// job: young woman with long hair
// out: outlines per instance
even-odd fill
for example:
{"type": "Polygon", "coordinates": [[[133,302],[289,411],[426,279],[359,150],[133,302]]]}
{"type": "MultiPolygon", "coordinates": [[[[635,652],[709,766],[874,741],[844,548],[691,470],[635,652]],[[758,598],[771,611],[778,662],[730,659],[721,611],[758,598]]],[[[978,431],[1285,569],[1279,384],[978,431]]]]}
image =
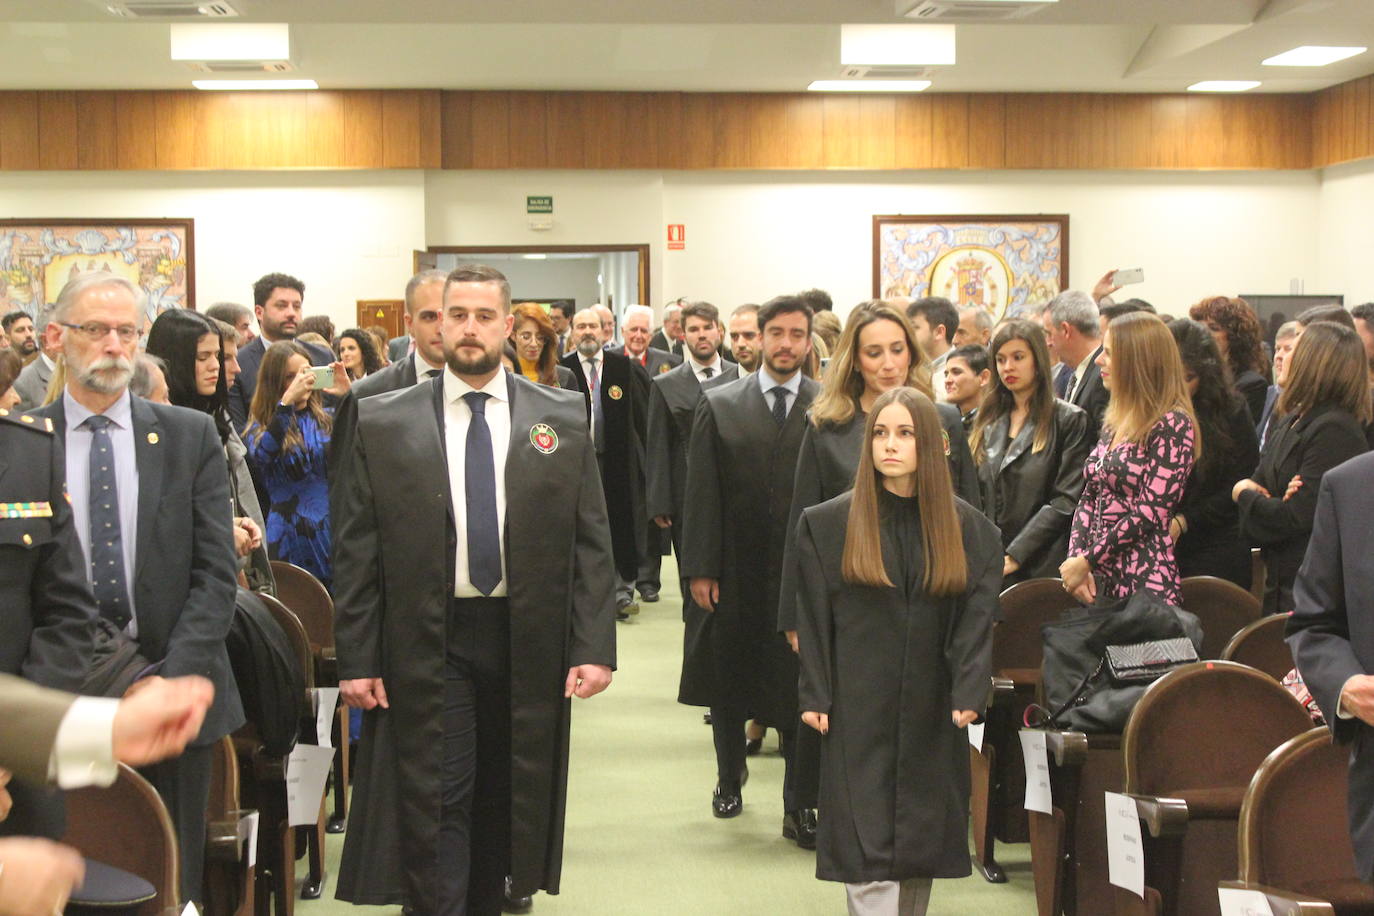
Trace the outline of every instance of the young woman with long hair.
{"type": "MultiPolygon", "coordinates": [[[[270,503],[266,523],[266,537],[270,555],[308,570],[328,588],[332,581],[330,526],[327,472],[327,456],[333,418],[316,386],[308,351],[296,341],[280,341],[269,346],[263,356],[245,433],[248,453],[266,487],[270,503]]],[[[351,384],[341,361],[333,364],[334,386],[323,390],[338,396],[346,394],[351,384]]]]}
{"type": "Polygon", "coordinates": [[[1311,533],[1321,479],[1328,470],[1368,450],[1364,427],[1372,419],[1367,359],[1357,332],[1335,322],[1319,321],[1306,327],[1284,369],[1281,392],[1254,475],[1235,484],[1231,494],[1239,510],[1239,529],[1249,544],[1262,547],[1266,572],[1264,607],[1266,614],[1293,611],[1292,588],[1311,533]]]}
{"type": "Polygon", "coordinates": [[[803,722],[822,736],[817,878],[845,882],[851,913],[924,914],[934,878],[966,877],[971,870],[967,841],[968,751],[964,728],[983,714],[991,671],[991,629],[1002,581],[1002,546],[996,527],[974,508],[954,496],[944,452],[944,432],[935,404],[922,392],[902,386],[877,397],[865,417],[863,453],[850,492],[804,510],[795,536],[801,574],[798,619],[800,654],[799,701],[803,722]]]}
{"type": "Polygon", "coordinates": [[[1175,606],[1181,602],[1180,581],[1168,529],[1202,445],[1177,346],[1164,323],[1154,314],[1139,312],[1116,317],[1109,325],[1098,360],[1102,379],[1110,393],[1101,438],[1087,459],[1083,492],[1073,518],[1068,555],[1060,570],[1065,589],[1085,604],[1108,603],[1143,590],[1153,591],[1175,606]]]}
{"type": "Polygon", "coordinates": [[[379,354],[374,336],[367,331],[357,328],[350,328],[343,331],[334,343],[334,350],[337,358],[344,366],[351,380],[355,381],[380,370],[385,366],[383,357],[379,354]]]}
{"type": "Polygon", "coordinates": [[[510,341],[517,355],[517,371],[531,381],[551,387],[562,387],[569,390],[579,390],[573,370],[559,365],[558,340],[551,321],[543,308],[536,303],[521,303],[512,307],[513,322],[510,341]]]}
{"type": "Polygon", "coordinates": [[[1238,297],[1212,296],[1202,300],[1189,308],[1189,317],[1206,325],[1217,344],[1220,354],[1230,367],[1234,387],[1246,403],[1253,419],[1256,423],[1262,412],[1267,391],[1269,366],[1263,350],[1263,329],[1253,309],[1246,300],[1238,297]]]}
{"type": "Polygon", "coordinates": [[[1206,326],[1190,319],[1176,319],[1167,325],[1178,346],[1200,434],[1207,447],[1190,474],[1179,506],[1169,525],[1180,577],[1207,575],[1227,579],[1248,590],[1251,585],[1253,567],[1249,545],[1239,535],[1237,509],[1230,495],[1234,484],[1254,470],[1259,454],[1258,438],[1245,401],[1232,387],[1230,371],[1206,326]]]}
{"type": "Polygon", "coordinates": [[[1019,318],[1001,323],[989,347],[993,363],[992,382],[978,411],[970,437],[970,448],[979,474],[983,511],[1000,528],[1004,552],[1004,587],[1029,578],[1054,577],[1067,555],[1070,522],[1083,488],[1083,465],[1091,446],[1088,416],[1081,408],[1055,397],[1048,350],[1042,325],[1019,318]]]}

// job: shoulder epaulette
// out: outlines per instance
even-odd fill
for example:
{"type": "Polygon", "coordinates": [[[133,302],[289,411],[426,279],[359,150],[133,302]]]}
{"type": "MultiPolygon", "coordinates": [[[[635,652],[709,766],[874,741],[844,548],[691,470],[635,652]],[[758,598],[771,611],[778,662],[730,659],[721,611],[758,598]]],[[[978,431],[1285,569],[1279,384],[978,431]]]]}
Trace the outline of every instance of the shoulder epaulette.
{"type": "Polygon", "coordinates": [[[55,432],[51,418],[37,417],[3,408],[0,408],[0,421],[23,427],[39,432],[50,434],[55,432]]]}

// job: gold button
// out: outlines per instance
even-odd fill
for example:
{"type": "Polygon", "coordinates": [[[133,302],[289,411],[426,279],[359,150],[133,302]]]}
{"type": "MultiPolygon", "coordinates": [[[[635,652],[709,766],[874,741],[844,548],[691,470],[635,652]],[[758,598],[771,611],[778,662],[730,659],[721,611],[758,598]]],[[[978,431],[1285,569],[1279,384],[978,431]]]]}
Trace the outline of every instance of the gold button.
{"type": "Polygon", "coordinates": [[[32,544],[33,540],[30,534],[25,533],[22,538],[25,545],[27,546],[32,544]]]}
{"type": "Polygon", "coordinates": [[[22,415],[20,419],[22,422],[31,424],[35,422],[31,416],[27,415],[22,415]]]}

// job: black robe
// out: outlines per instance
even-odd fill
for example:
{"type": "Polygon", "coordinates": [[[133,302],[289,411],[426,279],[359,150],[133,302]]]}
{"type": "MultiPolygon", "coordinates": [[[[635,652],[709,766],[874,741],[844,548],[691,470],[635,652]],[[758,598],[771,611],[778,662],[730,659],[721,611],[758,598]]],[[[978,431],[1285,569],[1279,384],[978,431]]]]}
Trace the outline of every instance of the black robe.
{"type": "Polygon", "coordinates": [[[1176,514],[1185,518],[1187,530],[1175,543],[1175,556],[1180,578],[1207,575],[1227,579],[1248,590],[1252,587],[1253,567],[1250,546],[1239,532],[1239,511],[1231,496],[1235,483],[1249,476],[1259,461],[1258,439],[1250,412],[1243,399],[1237,397],[1231,414],[1225,419],[1231,442],[1224,454],[1216,437],[1203,434],[1207,473],[1204,478],[1197,463],[1192,469],[1176,514]]]}
{"type": "MultiPolygon", "coordinates": [[[[454,584],[455,534],[442,428],[442,380],[360,400],[348,460],[347,488],[335,499],[335,629],[340,679],[383,677],[391,708],[366,711],[354,773],[353,801],[339,874],[338,898],[362,904],[410,904],[421,912],[433,911],[426,871],[436,852],[439,825],[441,717],[449,603],[454,584]]],[[[571,710],[562,693],[569,667],[583,664],[615,665],[614,577],[604,501],[581,396],[506,373],[512,425],[505,468],[507,505],[504,545],[511,624],[511,876],[516,894],[559,889],[571,710]],[[532,442],[535,424],[547,424],[557,434],[556,447],[542,453],[532,442]]]]}
{"type": "Polygon", "coordinates": [[[933,598],[922,591],[923,562],[918,501],[896,497],[883,490],[879,495],[884,566],[895,587],[856,586],[843,581],[840,570],[852,493],[847,493],[805,511],[796,537],[801,577],[798,618],[801,710],[827,713],[830,732],[823,737],[816,877],[826,880],[860,882],[967,876],[970,872],[967,812],[970,787],[968,737],[950,718],[954,710],[984,711],[990,690],[992,625],[1001,584],[1002,552],[998,529],[973,507],[956,499],[969,573],[967,590],[959,597],[933,598]]]}
{"type": "Polygon", "coordinates": [[[684,578],[707,577],[719,579],[719,600],[713,613],[690,604],[684,609],[684,654],[678,702],[690,705],[713,706],[742,703],[755,718],[774,724],[796,722],[797,661],[787,642],[776,630],[776,612],[797,454],[807,421],[806,413],[820,385],[804,376],[785,423],[780,429],[771,416],[771,399],[765,399],[757,376],[750,375],[720,386],[705,389],[697,407],[688,455],[681,571],[684,578]]]}

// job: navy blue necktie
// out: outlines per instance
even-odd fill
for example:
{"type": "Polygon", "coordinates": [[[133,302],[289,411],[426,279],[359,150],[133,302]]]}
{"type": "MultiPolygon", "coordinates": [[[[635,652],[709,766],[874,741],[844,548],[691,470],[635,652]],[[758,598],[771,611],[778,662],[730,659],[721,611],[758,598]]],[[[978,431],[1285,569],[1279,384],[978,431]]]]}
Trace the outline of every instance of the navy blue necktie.
{"type": "Polygon", "coordinates": [[[1056,397],[1063,399],[1067,398],[1074,371],[1074,368],[1066,364],[1061,366],[1055,378],[1054,385],[1056,397]]]}
{"type": "Polygon", "coordinates": [[[92,431],[88,475],[89,486],[88,499],[90,539],[91,581],[100,614],[111,621],[121,630],[127,626],[131,619],[123,552],[114,451],[109,428],[113,421],[102,415],[92,415],[81,424],[92,431]]]}
{"type": "Polygon", "coordinates": [[[467,550],[470,582],[484,595],[490,595],[502,579],[499,527],[497,513],[493,451],[491,433],[485,417],[485,404],[490,395],[480,392],[470,392],[462,396],[472,413],[465,444],[465,485],[467,550]]]}
{"type": "Polygon", "coordinates": [[[774,397],[772,415],[775,422],[779,427],[784,425],[787,417],[786,400],[787,389],[782,386],[776,386],[769,390],[774,397]]]}

